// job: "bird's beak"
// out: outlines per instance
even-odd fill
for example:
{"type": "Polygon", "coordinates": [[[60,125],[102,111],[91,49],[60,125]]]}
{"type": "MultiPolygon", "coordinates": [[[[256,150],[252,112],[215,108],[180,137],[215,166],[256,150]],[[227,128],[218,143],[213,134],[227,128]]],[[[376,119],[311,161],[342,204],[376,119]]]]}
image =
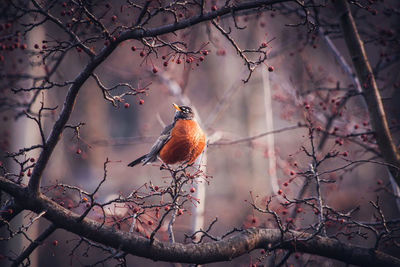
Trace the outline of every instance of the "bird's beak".
{"type": "Polygon", "coordinates": [[[174,103],[173,102],[173,106],[177,111],[181,111],[180,107],[178,105],[174,103]]]}

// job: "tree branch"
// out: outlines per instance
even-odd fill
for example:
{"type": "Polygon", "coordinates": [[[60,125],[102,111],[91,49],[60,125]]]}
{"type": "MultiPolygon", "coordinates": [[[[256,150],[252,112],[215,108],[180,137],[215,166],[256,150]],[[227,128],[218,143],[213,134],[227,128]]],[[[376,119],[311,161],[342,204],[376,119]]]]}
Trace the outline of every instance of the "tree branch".
{"type": "MultiPolygon", "coordinates": [[[[358,79],[362,85],[363,95],[366,101],[372,127],[375,133],[375,137],[380,150],[383,157],[387,163],[400,167],[400,156],[396,148],[391,136],[385,114],[378,87],[366,54],[363,43],[360,37],[348,4],[346,0],[337,0],[334,5],[339,18],[345,41],[354,65],[358,79]]],[[[389,168],[397,184],[400,185],[400,173],[394,168],[389,168]]]]}
{"type": "Polygon", "coordinates": [[[200,264],[221,261],[228,261],[256,249],[278,248],[323,256],[344,261],[350,264],[366,266],[400,266],[400,259],[394,257],[377,250],[342,243],[338,240],[295,231],[288,231],[283,233],[278,229],[261,229],[253,228],[246,230],[235,236],[218,241],[198,244],[167,243],[154,240],[151,245],[150,240],[138,235],[117,230],[86,218],[80,221],[81,216],[57,204],[46,196],[27,194],[27,187],[22,187],[3,177],[0,177],[0,188],[22,202],[21,205],[26,209],[39,213],[45,210],[46,214],[42,215],[56,226],[96,242],[124,251],[133,255],[164,261],[200,264]]]}
{"type": "Polygon", "coordinates": [[[42,244],[42,242],[54,232],[57,228],[52,224],[37,238],[16,258],[11,266],[12,267],[16,267],[20,265],[26,258],[28,258],[37,247],[42,244]]]}

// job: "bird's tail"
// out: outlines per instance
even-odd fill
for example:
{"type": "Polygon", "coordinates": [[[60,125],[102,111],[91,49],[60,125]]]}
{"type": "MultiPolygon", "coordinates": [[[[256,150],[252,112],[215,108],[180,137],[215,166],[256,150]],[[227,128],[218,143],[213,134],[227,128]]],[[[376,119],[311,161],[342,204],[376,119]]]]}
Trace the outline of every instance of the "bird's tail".
{"type": "Polygon", "coordinates": [[[129,167],[133,167],[138,164],[141,163],[142,163],[143,159],[145,159],[147,155],[144,155],[142,156],[128,164],[129,167]]]}

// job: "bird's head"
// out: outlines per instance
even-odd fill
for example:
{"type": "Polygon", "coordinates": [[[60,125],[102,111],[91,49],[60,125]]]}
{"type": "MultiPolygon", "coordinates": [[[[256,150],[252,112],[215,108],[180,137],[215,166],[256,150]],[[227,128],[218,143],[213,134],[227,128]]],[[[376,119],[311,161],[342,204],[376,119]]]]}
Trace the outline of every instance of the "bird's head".
{"type": "Polygon", "coordinates": [[[187,120],[193,119],[194,118],[194,114],[193,110],[190,107],[186,106],[179,106],[174,103],[173,104],[174,108],[176,109],[175,113],[174,120],[182,119],[187,120]]]}

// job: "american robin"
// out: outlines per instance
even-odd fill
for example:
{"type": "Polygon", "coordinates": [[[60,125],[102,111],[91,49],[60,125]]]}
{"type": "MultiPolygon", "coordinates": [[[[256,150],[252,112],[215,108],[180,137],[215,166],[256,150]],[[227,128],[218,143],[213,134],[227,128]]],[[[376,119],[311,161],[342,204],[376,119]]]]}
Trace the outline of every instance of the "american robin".
{"type": "Polygon", "coordinates": [[[195,119],[193,110],[187,106],[180,106],[173,104],[174,108],[176,109],[173,122],[169,125],[165,127],[160,136],[151,148],[150,152],[129,163],[128,166],[132,167],[140,163],[146,164],[150,162],[155,162],[158,156],[164,163],[169,164],[183,163],[184,164],[191,165],[202,152],[205,146],[205,135],[195,119]]]}

